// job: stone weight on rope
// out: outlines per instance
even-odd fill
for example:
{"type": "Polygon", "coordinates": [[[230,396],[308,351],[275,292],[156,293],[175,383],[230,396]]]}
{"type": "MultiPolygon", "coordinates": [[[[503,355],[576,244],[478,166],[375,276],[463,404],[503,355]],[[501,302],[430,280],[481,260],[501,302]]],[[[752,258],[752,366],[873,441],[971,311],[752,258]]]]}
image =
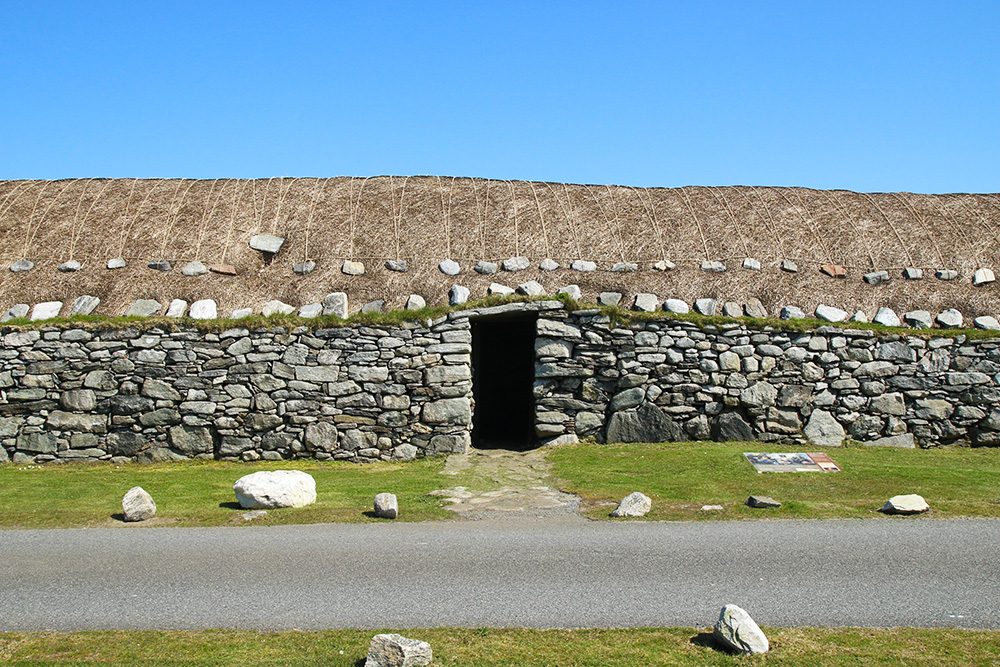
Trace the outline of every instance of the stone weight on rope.
{"type": "Polygon", "coordinates": [[[654,294],[648,293],[640,293],[636,295],[633,307],[633,310],[644,312],[653,312],[657,311],[660,305],[658,297],[654,294]]]}
{"type": "Polygon", "coordinates": [[[903,277],[908,280],[921,280],[923,277],[923,273],[922,269],[909,267],[903,270],[903,277]]]}
{"type": "Polygon", "coordinates": [[[81,270],[82,266],[80,262],[75,260],[70,260],[63,263],[58,266],[57,270],[61,272],[76,272],[81,270]]]}
{"type": "Polygon", "coordinates": [[[323,307],[321,303],[310,303],[312,304],[307,304],[300,307],[298,312],[298,316],[307,319],[312,319],[319,316],[323,313],[323,307]]]}
{"type": "Polygon", "coordinates": [[[539,269],[546,271],[552,271],[560,268],[560,265],[552,259],[546,258],[539,264],[539,269]]]}
{"type": "Polygon", "coordinates": [[[750,298],[744,305],[744,312],[746,316],[754,318],[766,318],[768,315],[766,309],[760,300],[755,298],[750,298]]]}
{"type": "Polygon", "coordinates": [[[460,274],[460,265],[455,261],[451,259],[446,259],[438,264],[439,270],[446,275],[452,276],[460,274]]]}
{"type": "Polygon", "coordinates": [[[173,267],[168,260],[157,260],[147,263],[148,268],[155,270],[166,272],[171,271],[173,267]]]}
{"type": "Polygon", "coordinates": [[[397,259],[395,260],[389,260],[385,262],[385,268],[391,271],[398,272],[408,272],[408,264],[406,260],[402,259],[397,259]]]}
{"type": "Polygon", "coordinates": [[[14,304],[0,320],[0,321],[6,322],[12,319],[22,318],[26,318],[30,310],[30,306],[27,304],[14,304]]]}
{"type": "Polygon", "coordinates": [[[836,265],[828,264],[821,267],[821,272],[833,278],[846,279],[846,268],[840,265],[836,265]]]}
{"type": "Polygon", "coordinates": [[[191,306],[189,315],[192,319],[207,320],[217,319],[217,303],[212,299],[203,299],[194,302],[191,306]]]}
{"type": "Polygon", "coordinates": [[[847,312],[840,309],[822,304],[819,304],[815,310],[815,314],[816,318],[824,321],[836,323],[842,322],[846,320],[849,314],[847,312]]]}
{"type": "Polygon", "coordinates": [[[660,260],[653,264],[653,269],[659,271],[666,271],[673,270],[676,266],[674,263],[668,260],[660,260]]]}
{"type": "Polygon", "coordinates": [[[408,298],[404,306],[405,310],[412,311],[419,310],[426,307],[426,301],[422,296],[415,294],[411,294],[408,298]]]}
{"type": "Polygon", "coordinates": [[[491,275],[497,273],[499,267],[497,263],[480,260],[476,264],[474,268],[475,271],[483,275],[491,275]]]}
{"type": "Polygon", "coordinates": [[[345,320],[348,316],[348,295],[344,292],[339,292],[326,295],[322,302],[323,309],[322,314],[326,316],[332,315],[345,320]]]}
{"type": "Polygon", "coordinates": [[[250,308],[243,308],[241,309],[237,309],[232,312],[229,319],[240,319],[252,316],[254,311],[250,308]]]}
{"type": "Polygon", "coordinates": [[[506,296],[514,294],[515,290],[507,286],[496,283],[491,283],[487,291],[489,295],[506,296]]]}
{"type": "Polygon", "coordinates": [[[19,259],[12,263],[9,268],[11,272],[16,272],[31,271],[34,267],[34,263],[29,260],[25,259],[19,259]]]}
{"type": "Polygon", "coordinates": [[[975,318],[973,321],[974,325],[979,329],[988,330],[1000,331],[1000,322],[995,318],[991,316],[981,316],[975,318]]]}
{"type": "Polygon", "coordinates": [[[365,270],[364,264],[361,262],[349,260],[345,260],[341,268],[343,274],[354,276],[360,276],[364,274],[365,270]]]}
{"type": "Polygon", "coordinates": [[[726,271],[726,267],[724,263],[717,261],[702,261],[700,265],[701,270],[710,273],[721,273],[726,271]]]}
{"type": "Polygon", "coordinates": [[[205,275],[208,271],[207,267],[200,261],[195,261],[187,262],[181,271],[182,275],[190,277],[205,275]]]}
{"type": "Polygon", "coordinates": [[[859,310],[852,315],[850,319],[851,322],[855,322],[866,323],[869,321],[867,315],[864,311],[859,310]]]}
{"type": "Polygon", "coordinates": [[[31,310],[30,320],[35,321],[51,319],[58,316],[64,303],[60,301],[51,301],[37,304],[31,310]]]}
{"type": "Polygon", "coordinates": [[[889,282],[891,278],[886,270],[866,273],[863,277],[863,281],[870,285],[877,285],[889,282]]]}
{"type": "Polygon", "coordinates": [[[696,299],[694,306],[695,310],[700,314],[707,316],[713,316],[717,314],[718,302],[714,299],[705,298],[701,299],[696,299]]]}
{"type": "Polygon", "coordinates": [[[574,260],[569,267],[573,270],[581,272],[592,272],[596,270],[596,263],[591,261],[583,260],[574,260]]]}
{"type": "Polygon", "coordinates": [[[449,292],[449,305],[454,306],[466,303],[468,300],[471,294],[470,290],[466,287],[459,285],[453,285],[449,292]]]}
{"type": "Polygon", "coordinates": [[[995,282],[996,278],[994,273],[991,269],[985,268],[981,268],[976,270],[973,277],[973,285],[978,286],[995,282]]]}
{"type": "Polygon", "coordinates": [[[663,303],[663,310],[667,312],[678,314],[689,314],[690,309],[687,303],[679,299],[669,298],[663,303]]]}
{"type": "Polygon", "coordinates": [[[599,293],[597,301],[599,305],[614,307],[618,306],[623,296],[621,292],[612,292],[603,292],[599,293]]]}
{"type": "Polygon", "coordinates": [[[784,259],[781,264],[780,268],[783,271],[791,273],[797,273],[799,269],[797,265],[794,261],[788,259],[784,259]]]}
{"type": "Polygon", "coordinates": [[[730,302],[724,302],[722,312],[723,316],[731,318],[738,318],[744,315],[743,307],[740,303],[728,301],[730,302]]]}
{"type": "Polygon", "coordinates": [[[515,257],[504,260],[501,267],[504,271],[511,272],[516,272],[525,270],[529,268],[530,262],[528,258],[522,256],[520,257],[515,257]]]}
{"type": "Polygon", "coordinates": [[[784,320],[799,319],[805,319],[806,315],[800,308],[792,305],[786,305],[780,312],[779,317],[784,320]]]}
{"type": "Polygon", "coordinates": [[[950,269],[941,269],[935,272],[936,279],[947,281],[956,279],[959,276],[958,271],[950,269]]]}
{"type": "Polygon", "coordinates": [[[538,296],[545,295],[546,292],[542,285],[536,281],[532,280],[519,285],[516,291],[520,294],[527,296],[538,296]]]}
{"type": "Polygon", "coordinates": [[[252,249],[271,254],[276,254],[280,249],[284,242],[284,238],[269,234],[260,234],[252,237],[249,241],[249,245],[252,249]]]}
{"type": "Polygon", "coordinates": [[[902,326],[902,323],[895,311],[887,307],[881,307],[872,319],[872,322],[889,327],[898,327],[902,326]]]}
{"type": "Polygon", "coordinates": [[[904,313],[903,317],[903,321],[914,328],[924,328],[928,329],[932,327],[933,323],[930,312],[923,310],[915,310],[904,313]]]}
{"type": "Polygon", "coordinates": [[[564,287],[558,290],[557,294],[564,294],[575,300],[580,300],[582,297],[582,293],[578,285],[572,284],[564,287]]]}
{"type": "Polygon", "coordinates": [[[742,264],[743,268],[750,270],[759,271],[762,269],[762,265],[757,259],[751,258],[745,258],[742,264]]]}
{"type": "Polygon", "coordinates": [[[296,312],[295,307],[280,301],[281,300],[271,300],[264,305],[261,312],[264,317],[269,317],[275,315],[290,315],[296,312]]]}
{"type": "Polygon", "coordinates": [[[381,313],[383,310],[385,302],[382,300],[377,300],[365,303],[361,308],[360,311],[362,314],[366,314],[381,313]]]}
{"type": "Polygon", "coordinates": [[[308,261],[304,262],[293,264],[293,272],[298,275],[307,275],[314,271],[316,267],[316,263],[313,261],[308,261]]]}
{"type": "Polygon", "coordinates": [[[126,261],[122,258],[112,258],[107,261],[106,266],[107,269],[111,270],[123,268],[127,265],[126,261]]]}
{"type": "Polygon", "coordinates": [[[631,262],[616,262],[612,267],[611,271],[617,273],[629,273],[638,271],[638,264],[631,262]]]}
{"type": "Polygon", "coordinates": [[[211,272],[222,275],[228,275],[233,276],[237,275],[237,270],[234,266],[226,264],[213,264],[208,267],[211,272]]]}
{"type": "Polygon", "coordinates": [[[957,309],[951,308],[940,313],[935,319],[936,323],[943,328],[960,328],[963,323],[963,316],[957,309]]]}

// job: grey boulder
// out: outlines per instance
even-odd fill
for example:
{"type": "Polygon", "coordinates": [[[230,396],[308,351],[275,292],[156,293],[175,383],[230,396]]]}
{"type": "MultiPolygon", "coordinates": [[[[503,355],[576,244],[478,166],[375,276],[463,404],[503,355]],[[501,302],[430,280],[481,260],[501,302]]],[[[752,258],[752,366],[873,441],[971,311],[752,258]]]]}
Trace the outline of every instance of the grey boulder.
{"type": "Polygon", "coordinates": [[[430,665],[433,659],[431,646],[426,642],[404,637],[398,634],[378,634],[372,638],[364,667],[420,667],[430,665]]]}
{"type": "Polygon", "coordinates": [[[284,243],[284,238],[269,234],[260,234],[252,237],[249,241],[249,245],[252,249],[267,253],[274,254],[278,252],[284,243]]]}
{"type": "Polygon", "coordinates": [[[651,498],[637,491],[630,494],[621,500],[617,507],[612,511],[611,516],[616,517],[639,517],[643,516],[649,512],[651,508],[651,498]]]}
{"type": "Polygon", "coordinates": [[[391,493],[380,493],[375,495],[374,500],[374,512],[377,517],[382,518],[395,519],[398,515],[398,502],[396,496],[391,493]]]}
{"type": "Polygon", "coordinates": [[[929,506],[922,496],[915,494],[906,494],[892,497],[887,501],[879,511],[888,514],[893,514],[908,515],[922,513],[929,510],[929,506]]]}
{"type": "Polygon", "coordinates": [[[130,489],[123,498],[122,503],[123,512],[125,521],[130,522],[137,522],[146,520],[155,516],[156,510],[156,506],[151,496],[145,490],[137,486],[130,489]]]}
{"type": "Polygon", "coordinates": [[[713,636],[715,640],[729,650],[745,654],[761,654],[769,651],[769,643],[767,638],[753,619],[745,610],[735,604],[727,604],[722,608],[717,622],[714,627],[713,636]]]}

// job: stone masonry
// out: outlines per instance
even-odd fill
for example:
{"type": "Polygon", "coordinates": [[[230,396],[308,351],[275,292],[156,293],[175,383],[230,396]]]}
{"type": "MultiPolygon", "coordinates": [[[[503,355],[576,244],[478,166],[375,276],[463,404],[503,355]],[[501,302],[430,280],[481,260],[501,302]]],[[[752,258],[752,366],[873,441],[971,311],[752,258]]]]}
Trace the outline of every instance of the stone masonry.
{"type": "Polygon", "coordinates": [[[536,317],[534,394],[536,435],[541,444],[572,442],[584,437],[605,441],[751,440],[837,445],[846,437],[869,444],[911,447],[947,444],[1000,445],[1000,341],[876,334],[825,326],[808,333],[750,328],[740,322],[719,326],[663,319],[618,326],[599,310],[568,312],[559,301],[540,301],[453,312],[435,321],[387,326],[354,325],[326,328],[234,328],[215,333],[195,329],[97,330],[51,327],[0,332],[0,460],[18,463],[70,460],[152,461],[197,458],[241,460],[309,458],[357,461],[394,460],[465,451],[471,443],[473,410],[471,319],[500,314],[536,317]]]}

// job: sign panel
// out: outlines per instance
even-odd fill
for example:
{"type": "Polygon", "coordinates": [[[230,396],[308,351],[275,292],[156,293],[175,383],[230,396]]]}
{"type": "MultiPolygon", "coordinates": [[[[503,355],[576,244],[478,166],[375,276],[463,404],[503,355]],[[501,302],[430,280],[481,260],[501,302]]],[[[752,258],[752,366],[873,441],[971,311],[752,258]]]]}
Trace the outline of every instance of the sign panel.
{"type": "Polygon", "coordinates": [[[768,472],[836,472],[841,470],[826,453],[745,453],[743,454],[759,473],[768,472]]]}

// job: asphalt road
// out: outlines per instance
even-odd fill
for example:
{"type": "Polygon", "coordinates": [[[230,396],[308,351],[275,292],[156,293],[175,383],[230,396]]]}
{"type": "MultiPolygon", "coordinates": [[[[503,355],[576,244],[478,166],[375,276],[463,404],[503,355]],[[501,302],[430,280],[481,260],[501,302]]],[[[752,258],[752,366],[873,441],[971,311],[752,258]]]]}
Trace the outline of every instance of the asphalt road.
{"type": "Polygon", "coordinates": [[[1000,521],[901,519],[858,521],[679,523],[597,522],[568,518],[559,520],[185,529],[128,527],[84,530],[0,531],[0,630],[257,628],[261,629],[400,628],[447,626],[618,627],[635,626],[711,626],[724,603],[743,605],[759,623],[777,626],[895,626],[1000,628],[1000,521]]]}

